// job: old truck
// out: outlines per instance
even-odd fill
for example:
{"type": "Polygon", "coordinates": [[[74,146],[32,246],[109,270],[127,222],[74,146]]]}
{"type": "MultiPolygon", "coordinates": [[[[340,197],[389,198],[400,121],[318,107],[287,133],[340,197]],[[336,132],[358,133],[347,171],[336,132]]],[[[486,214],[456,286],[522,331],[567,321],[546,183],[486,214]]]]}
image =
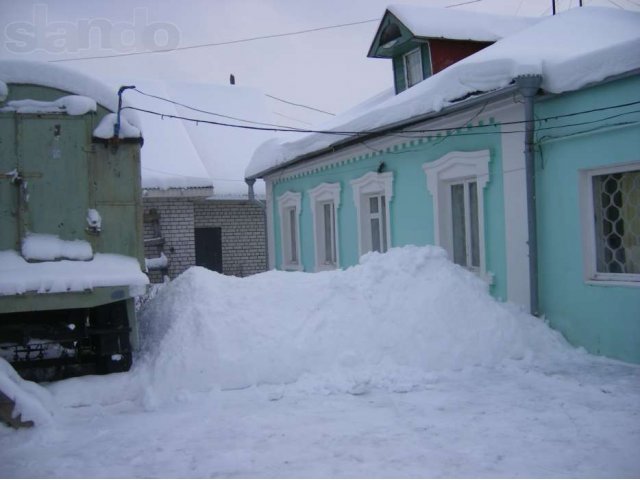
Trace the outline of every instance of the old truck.
{"type": "Polygon", "coordinates": [[[87,373],[106,373],[129,370],[137,340],[134,297],[144,292],[148,280],[144,272],[140,168],[141,133],[131,112],[121,112],[118,106],[118,92],[110,90],[94,79],[56,65],[19,61],[0,61],[0,354],[26,379],[49,380],[87,373]]]}

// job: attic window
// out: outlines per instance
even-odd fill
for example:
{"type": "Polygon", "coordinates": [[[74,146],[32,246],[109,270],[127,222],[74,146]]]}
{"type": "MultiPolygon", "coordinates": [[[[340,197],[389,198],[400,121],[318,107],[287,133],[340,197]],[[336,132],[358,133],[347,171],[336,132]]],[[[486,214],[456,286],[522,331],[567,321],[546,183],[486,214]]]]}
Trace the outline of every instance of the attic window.
{"type": "Polygon", "coordinates": [[[403,58],[407,88],[411,87],[423,80],[422,56],[420,48],[417,48],[405,54],[403,58]]]}
{"type": "Polygon", "coordinates": [[[380,44],[382,48],[391,48],[397,43],[401,36],[401,32],[399,26],[394,23],[390,23],[383,31],[380,38],[380,44]]]}

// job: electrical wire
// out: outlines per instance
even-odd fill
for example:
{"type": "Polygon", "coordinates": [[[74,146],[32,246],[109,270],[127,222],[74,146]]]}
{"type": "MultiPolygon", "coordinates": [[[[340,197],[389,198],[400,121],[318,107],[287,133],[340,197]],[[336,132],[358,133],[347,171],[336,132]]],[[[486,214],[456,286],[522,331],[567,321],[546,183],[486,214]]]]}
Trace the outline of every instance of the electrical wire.
{"type": "Polygon", "coordinates": [[[197,112],[220,117],[252,124],[276,127],[286,129],[294,129],[297,127],[293,127],[285,125],[274,124],[250,120],[245,119],[222,114],[201,109],[178,102],[167,98],[152,94],[144,92],[137,88],[131,89],[145,96],[153,98],[169,103],[183,107],[197,112]]]}
{"type": "MultiPolygon", "coordinates": [[[[311,133],[348,136],[363,136],[379,133],[375,130],[351,131],[329,130],[319,130],[277,126],[273,124],[265,124],[265,126],[258,126],[231,124],[222,122],[186,117],[180,115],[170,114],[129,106],[125,106],[122,110],[129,109],[164,117],[199,123],[209,124],[228,127],[255,130],[278,132],[311,133]]],[[[626,103],[591,109],[546,117],[538,119],[539,122],[561,119],[589,113],[599,112],[609,110],[616,108],[621,108],[640,104],[640,100],[626,103]]],[[[398,129],[394,131],[396,135],[400,133],[408,134],[425,133],[432,133],[450,131],[465,129],[484,128],[484,125],[475,126],[466,124],[456,127],[430,129],[426,128],[420,129],[398,129]]],[[[526,123],[523,119],[518,121],[501,122],[501,125],[516,125],[526,123]]],[[[214,112],[210,112],[205,110],[197,109],[199,112],[215,115],[222,116],[214,112]]],[[[244,120],[240,120],[249,123],[261,123],[244,120]]],[[[173,103],[177,103],[170,100],[156,97],[173,103]]],[[[476,117],[482,112],[482,108],[474,117],[476,117]]]]}
{"type": "Polygon", "coordinates": [[[301,107],[318,112],[323,113],[330,115],[335,116],[335,113],[333,113],[313,107],[312,107],[302,104],[295,103],[290,101],[279,98],[269,94],[264,95],[268,97],[279,101],[290,105],[301,107]]]}
{"type": "MultiPolygon", "coordinates": [[[[274,132],[315,133],[319,134],[343,136],[363,136],[374,135],[380,132],[373,130],[350,131],[330,130],[318,130],[298,128],[294,129],[265,126],[241,125],[187,117],[134,107],[123,107],[122,110],[129,109],[157,116],[199,123],[214,125],[225,127],[274,132]]],[[[400,129],[385,133],[381,133],[380,136],[392,136],[401,133],[423,134],[464,130],[470,130],[490,127],[494,125],[467,125],[455,127],[441,128],[428,128],[409,130],[400,129]]],[[[615,108],[621,108],[640,104],[640,100],[623,104],[609,106],[551,116],[538,119],[537,122],[546,122],[563,118],[568,118],[589,113],[601,112],[615,108]]],[[[544,130],[554,128],[572,127],[590,124],[640,112],[640,110],[635,110],[590,121],[547,127],[537,127],[536,130],[544,130]]],[[[527,120],[517,120],[509,122],[500,122],[501,126],[525,124],[527,120]]],[[[501,133],[520,133],[524,131],[513,131],[501,133]]],[[[480,132],[480,134],[493,133],[495,132],[480,132]]]]}
{"type": "MultiPolygon", "coordinates": [[[[380,22],[380,18],[370,19],[340,24],[331,25],[302,30],[275,34],[265,35],[234,40],[190,45],[168,49],[150,50],[151,51],[121,53],[109,55],[77,57],[65,59],[49,60],[51,63],[85,60],[122,57],[161,53],[190,50],[196,49],[236,44],[268,39],[299,35],[321,31],[361,25],[374,22],[380,22]]],[[[471,0],[446,6],[443,8],[453,8],[459,6],[481,2],[485,0],[471,0]]]]}
{"type": "Polygon", "coordinates": [[[64,59],[48,60],[53,63],[60,62],[65,62],[83,60],[90,60],[106,58],[124,57],[151,54],[164,53],[213,47],[236,44],[268,39],[286,37],[327,30],[354,26],[381,21],[377,18],[341,24],[331,25],[296,31],[276,34],[265,35],[240,39],[221,42],[216,42],[201,44],[196,44],[168,49],[150,50],[151,51],[121,53],[108,55],[79,57],[64,59]]]}
{"type": "Polygon", "coordinates": [[[308,122],[289,116],[281,113],[280,112],[272,111],[271,113],[275,115],[281,116],[281,117],[296,121],[297,122],[307,125],[312,126],[312,124],[308,122]]]}

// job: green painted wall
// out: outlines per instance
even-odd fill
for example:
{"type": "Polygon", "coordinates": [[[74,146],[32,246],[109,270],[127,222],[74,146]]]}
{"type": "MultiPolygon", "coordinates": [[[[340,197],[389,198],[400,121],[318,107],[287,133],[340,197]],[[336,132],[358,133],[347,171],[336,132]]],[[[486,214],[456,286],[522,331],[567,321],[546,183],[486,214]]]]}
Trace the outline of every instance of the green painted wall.
{"type": "Polygon", "coordinates": [[[344,268],[358,263],[358,238],[356,209],[350,181],[376,170],[381,162],[385,162],[385,170],[394,172],[393,198],[390,205],[392,246],[434,244],[434,228],[433,201],[426,184],[426,177],[422,169],[422,164],[429,161],[435,161],[451,151],[473,151],[489,149],[491,153],[490,170],[491,178],[485,190],[485,233],[487,268],[495,277],[492,294],[501,299],[506,298],[505,224],[504,213],[500,132],[500,126],[488,125],[480,130],[474,129],[473,136],[465,129],[445,137],[439,136],[416,140],[408,140],[381,153],[371,152],[349,160],[337,166],[326,167],[321,171],[313,171],[297,177],[278,181],[273,188],[273,210],[275,242],[276,268],[282,263],[280,228],[277,198],[288,191],[302,192],[302,204],[300,238],[304,271],[315,271],[315,261],[312,216],[308,191],[324,182],[341,184],[341,202],[338,210],[340,266],[344,268]],[[476,135],[481,132],[488,135],[476,135]]]}
{"type": "MultiPolygon", "coordinates": [[[[582,229],[579,190],[579,170],[640,161],[640,113],[628,113],[637,109],[637,105],[624,108],[609,109],[584,115],[543,122],[545,128],[582,123],[582,125],[538,131],[538,153],[536,171],[539,244],[540,257],[539,268],[541,312],[547,317],[551,325],[562,332],[571,343],[583,346],[592,352],[640,364],[640,284],[628,286],[587,283],[584,277],[582,229]]],[[[565,113],[597,109],[640,100],[640,81],[638,77],[607,84],[537,103],[535,116],[543,118],[565,113]]]]}
{"type": "MultiPolygon", "coordinates": [[[[99,105],[97,111],[75,116],[63,114],[19,114],[9,111],[0,113],[0,174],[17,169],[25,178],[28,201],[19,202],[19,198],[25,198],[19,187],[6,177],[0,175],[0,250],[11,249],[20,250],[21,236],[27,232],[56,235],[64,240],[86,240],[92,245],[94,252],[120,254],[135,257],[143,264],[141,188],[140,171],[140,146],[136,143],[122,142],[116,150],[102,143],[92,143],[92,132],[108,110],[99,105]],[[96,234],[87,230],[87,212],[88,208],[97,209],[102,218],[102,232],[96,234]]],[[[9,84],[9,100],[24,99],[51,101],[70,94],[64,91],[36,85],[21,85],[9,84]]]]}

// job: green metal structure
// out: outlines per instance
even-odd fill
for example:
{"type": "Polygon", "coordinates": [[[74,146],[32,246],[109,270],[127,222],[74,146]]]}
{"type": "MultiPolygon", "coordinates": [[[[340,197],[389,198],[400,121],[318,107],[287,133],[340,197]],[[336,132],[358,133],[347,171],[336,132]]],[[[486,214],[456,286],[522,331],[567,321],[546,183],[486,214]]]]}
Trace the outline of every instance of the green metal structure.
{"type": "MultiPolygon", "coordinates": [[[[41,85],[8,83],[8,97],[0,105],[0,252],[11,250],[19,253],[26,236],[31,233],[54,235],[62,241],[80,240],[89,243],[93,252],[104,254],[116,254],[137,259],[140,271],[144,270],[140,168],[140,149],[143,138],[106,140],[93,135],[95,128],[110,111],[98,104],[96,111],[71,116],[64,111],[57,113],[23,113],[4,107],[14,100],[31,100],[51,102],[74,93],[41,85]],[[101,218],[101,226],[95,229],[88,225],[87,214],[89,210],[98,211],[101,218]]],[[[128,370],[131,364],[131,349],[135,348],[137,336],[133,296],[136,292],[127,285],[112,284],[88,289],[63,291],[27,291],[16,294],[0,294],[0,353],[27,379],[46,380],[86,373],[105,373],[128,370]],[[51,343],[63,354],[55,358],[43,353],[51,343]]]]}

